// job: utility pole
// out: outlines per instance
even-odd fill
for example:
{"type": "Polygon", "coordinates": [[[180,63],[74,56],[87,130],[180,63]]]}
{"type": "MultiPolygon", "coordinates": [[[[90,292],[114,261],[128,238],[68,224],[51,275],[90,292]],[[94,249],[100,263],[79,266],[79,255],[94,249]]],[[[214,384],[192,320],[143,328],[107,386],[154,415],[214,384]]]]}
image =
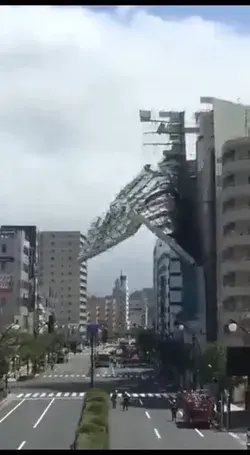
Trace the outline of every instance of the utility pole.
{"type": "Polygon", "coordinates": [[[95,368],[94,355],[94,333],[92,332],[90,337],[91,355],[91,361],[90,378],[90,387],[93,388],[94,388],[94,372],[95,368]]]}

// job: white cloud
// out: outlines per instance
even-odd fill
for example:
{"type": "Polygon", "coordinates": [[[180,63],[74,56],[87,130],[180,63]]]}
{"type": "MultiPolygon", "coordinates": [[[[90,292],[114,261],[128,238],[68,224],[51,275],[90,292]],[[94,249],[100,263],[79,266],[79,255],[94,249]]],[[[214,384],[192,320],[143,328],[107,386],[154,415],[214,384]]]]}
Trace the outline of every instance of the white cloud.
{"type": "MultiPolygon", "coordinates": [[[[195,17],[176,21],[154,17],[135,7],[129,21],[123,21],[117,16],[89,11],[83,8],[43,7],[0,7],[0,132],[1,154],[0,176],[1,186],[0,196],[1,218],[4,223],[36,223],[42,228],[68,228],[85,230],[91,218],[105,209],[115,193],[136,173],[147,159],[141,147],[142,140],[138,114],[139,108],[187,109],[189,116],[198,106],[200,95],[211,95],[249,103],[249,35],[239,34],[232,28],[195,17]]],[[[151,280],[151,271],[153,238],[149,233],[143,233],[90,263],[90,290],[109,292],[114,276],[122,269],[127,273],[132,287],[141,286],[151,280]]]]}

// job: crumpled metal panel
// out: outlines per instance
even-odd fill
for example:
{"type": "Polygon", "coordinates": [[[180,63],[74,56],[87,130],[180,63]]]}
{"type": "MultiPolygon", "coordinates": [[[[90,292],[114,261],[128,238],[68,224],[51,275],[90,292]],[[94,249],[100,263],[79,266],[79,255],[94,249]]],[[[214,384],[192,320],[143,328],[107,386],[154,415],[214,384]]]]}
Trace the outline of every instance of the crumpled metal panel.
{"type": "MultiPolygon", "coordinates": [[[[87,232],[86,238],[86,242],[79,257],[79,261],[83,261],[94,257],[112,248],[126,239],[134,235],[144,223],[157,237],[159,232],[163,235],[169,235],[172,231],[171,212],[174,208],[172,195],[176,185],[176,175],[178,168],[173,168],[166,166],[166,160],[164,157],[154,170],[150,165],[146,165],[138,175],[128,184],[123,188],[110,205],[108,211],[103,215],[96,218],[91,224],[87,232]]],[[[171,239],[172,245],[175,241],[171,239]]]]}

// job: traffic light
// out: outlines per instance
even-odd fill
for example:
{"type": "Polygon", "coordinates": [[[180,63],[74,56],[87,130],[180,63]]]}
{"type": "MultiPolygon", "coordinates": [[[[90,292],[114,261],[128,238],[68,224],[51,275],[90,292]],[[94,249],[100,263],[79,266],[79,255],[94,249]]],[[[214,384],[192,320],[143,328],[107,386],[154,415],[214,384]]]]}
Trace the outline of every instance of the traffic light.
{"type": "Polygon", "coordinates": [[[53,314],[52,313],[49,317],[48,322],[48,332],[49,334],[54,332],[55,318],[53,314]]]}

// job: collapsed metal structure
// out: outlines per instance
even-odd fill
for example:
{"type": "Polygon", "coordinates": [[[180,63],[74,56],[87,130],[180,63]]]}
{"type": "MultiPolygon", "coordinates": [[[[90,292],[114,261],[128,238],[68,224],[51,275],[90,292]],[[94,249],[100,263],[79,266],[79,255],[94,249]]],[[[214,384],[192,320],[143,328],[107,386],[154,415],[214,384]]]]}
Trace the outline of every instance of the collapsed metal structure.
{"type": "MultiPolygon", "coordinates": [[[[135,178],[121,190],[109,207],[108,211],[94,220],[87,231],[86,242],[79,257],[80,262],[94,257],[112,248],[133,235],[144,225],[155,235],[159,238],[168,243],[170,247],[183,257],[188,263],[195,264],[194,260],[171,236],[174,230],[172,219],[172,214],[174,213],[176,196],[179,190],[179,178],[183,163],[183,152],[178,154],[179,148],[184,146],[184,157],[185,155],[185,143],[179,140],[170,140],[163,152],[163,157],[155,168],[147,164],[135,178]]],[[[159,126],[155,134],[163,134],[165,128],[169,125],[165,118],[164,121],[158,121],[159,126]]],[[[183,113],[179,113],[182,119],[181,126],[184,122],[183,113]]],[[[149,111],[140,111],[140,115],[146,112],[147,116],[149,111]]],[[[174,112],[175,120],[178,113],[174,112]]],[[[174,124],[170,122],[172,129],[174,124]]],[[[176,129],[177,121],[174,125],[176,129]]],[[[175,131],[175,137],[178,136],[175,131]]]]}

